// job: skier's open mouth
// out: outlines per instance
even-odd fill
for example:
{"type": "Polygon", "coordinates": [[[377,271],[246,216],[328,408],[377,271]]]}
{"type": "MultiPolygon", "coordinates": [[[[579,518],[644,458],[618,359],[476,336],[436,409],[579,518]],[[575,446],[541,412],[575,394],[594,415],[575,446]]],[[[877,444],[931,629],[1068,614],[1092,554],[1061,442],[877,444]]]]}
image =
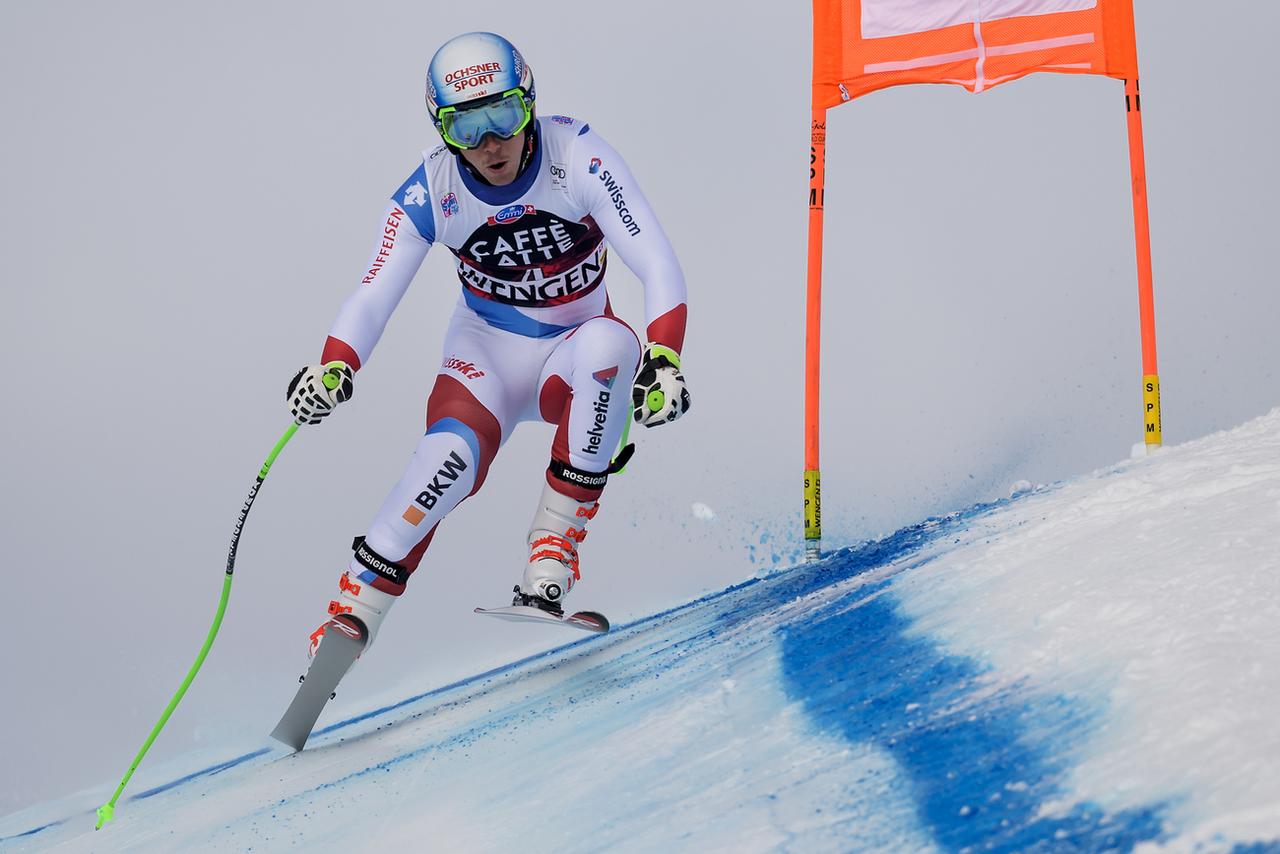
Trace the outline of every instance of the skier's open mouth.
{"type": "Polygon", "coordinates": [[[508,163],[507,159],[491,164],[487,167],[490,171],[497,173],[502,171],[508,163]]]}

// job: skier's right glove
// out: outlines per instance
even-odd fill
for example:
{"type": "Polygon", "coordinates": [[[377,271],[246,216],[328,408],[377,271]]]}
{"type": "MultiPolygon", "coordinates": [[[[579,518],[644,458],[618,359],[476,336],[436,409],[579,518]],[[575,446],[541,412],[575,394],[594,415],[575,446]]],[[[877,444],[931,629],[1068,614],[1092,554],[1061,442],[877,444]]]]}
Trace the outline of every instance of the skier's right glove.
{"type": "Polygon", "coordinates": [[[651,342],[644,350],[632,391],[634,421],[648,428],[673,421],[685,414],[690,407],[690,397],[680,367],[680,356],[669,347],[651,342]]]}
{"type": "Polygon", "coordinates": [[[289,384],[286,395],[289,410],[295,422],[300,425],[317,424],[339,404],[349,399],[353,393],[353,370],[345,363],[338,360],[322,365],[306,366],[297,373],[289,384]]]}

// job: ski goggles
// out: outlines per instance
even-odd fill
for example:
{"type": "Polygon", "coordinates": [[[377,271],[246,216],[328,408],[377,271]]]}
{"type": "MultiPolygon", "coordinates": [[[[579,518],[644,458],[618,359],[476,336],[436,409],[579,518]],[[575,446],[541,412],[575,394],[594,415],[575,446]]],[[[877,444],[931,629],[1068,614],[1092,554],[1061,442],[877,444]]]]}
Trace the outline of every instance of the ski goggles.
{"type": "Polygon", "coordinates": [[[472,149],[479,146],[485,135],[492,134],[503,140],[510,139],[526,127],[532,117],[531,105],[520,88],[513,88],[502,93],[494,99],[482,104],[463,108],[453,107],[443,107],[438,111],[437,121],[440,132],[446,142],[460,149],[472,149]]]}

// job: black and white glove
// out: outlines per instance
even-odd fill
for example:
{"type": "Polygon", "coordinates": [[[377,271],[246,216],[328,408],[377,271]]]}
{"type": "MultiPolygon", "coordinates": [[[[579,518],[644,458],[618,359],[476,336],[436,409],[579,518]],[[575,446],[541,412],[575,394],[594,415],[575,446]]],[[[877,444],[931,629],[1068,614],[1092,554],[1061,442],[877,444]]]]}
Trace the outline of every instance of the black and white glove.
{"type": "Polygon", "coordinates": [[[645,347],[637,375],[633,385],[632,394],[635,422],[651,427],[674,421],[686,413],[690,405],[690,398],[683,375],[680,371],[680,357],[673,349],[652,342],[645,347]]]}
{"type": "Polygon", "coordinates": [[[300,425],[317,424],[339,404],[349,399],[353,393],[353,371],[345,362],[333,361],[322,366],[314,365],[304,367],[293,378],[289,384],[286,395],[289,410],[295,422],[300,425]]]}

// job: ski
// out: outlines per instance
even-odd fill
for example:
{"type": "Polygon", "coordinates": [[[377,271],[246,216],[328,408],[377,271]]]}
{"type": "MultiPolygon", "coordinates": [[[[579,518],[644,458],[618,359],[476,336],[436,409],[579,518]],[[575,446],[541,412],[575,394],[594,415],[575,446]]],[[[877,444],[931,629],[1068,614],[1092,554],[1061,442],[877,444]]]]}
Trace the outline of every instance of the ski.
{"type": "Polygon", "coordinates": [[[272,738],[297,752],[303,749],[319,716],[340,682],[364,648],[365,629],[344,619],[332,619],[326,626],[324,636],[293,700],[271,734],[272,738]]]}
{"type": "Polygon", "coordinates": [[[567,615],[554,613],[534,606],[524,605],[512,605],[505,607],[487,609],[478,607],[474,609],[475,613],[510,621],[550,623],[563,625],[594,633],[604,633],[609,631],[610,623],[604,615],[593,611],[582,611],[567,615]]]}

